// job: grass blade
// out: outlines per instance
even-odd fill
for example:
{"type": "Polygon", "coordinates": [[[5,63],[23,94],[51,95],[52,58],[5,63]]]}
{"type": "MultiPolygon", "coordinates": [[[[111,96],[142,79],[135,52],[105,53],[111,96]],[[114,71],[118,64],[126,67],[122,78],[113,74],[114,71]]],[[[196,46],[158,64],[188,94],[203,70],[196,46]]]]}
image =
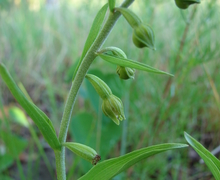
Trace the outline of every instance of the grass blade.
{"type": "Polygon", "coordinates": [[[25,110],[27,113],[32,119],[38,127],[46,140],[51,147],[52,148],[55,150],[60,150],[60,144],[56,135],[55,130],[50,120],[46,115],[46,114],[41,111],[38,107],[28,100],[22,92],[18,87],[5,67],[1,62],[0,65],[0,74],[2,77],[2,78],[8,87],[12,94],[18,102],[25,110]]]}
{"type": "Polygon", "coordinates": [[[115,158],[110,159],[102,162],[93,167],[90,171],[79,179],[80,180],[88,180],[86,179],[95,180],[100,179],[104,180],[108,180],[112,178],[121,172],[127,169],[136,163],[142,160],[151,156],[159,153],[165,151],[178,148],[183,148],[189,146],[185,144],[166,143],[168,144],[163,144],[152,146],[138,150],[132,152],[122,156],[115,158]]]}
{"type": "Polygon", "coordinates": [[[185,138],[187,141],[192,147],[199,155],[204,161],[209,168],[215,178],[216,179],[220,179],[220,161],[212,154],[201,144],[188,134],[185,132],[184,134],[185,138]]]}

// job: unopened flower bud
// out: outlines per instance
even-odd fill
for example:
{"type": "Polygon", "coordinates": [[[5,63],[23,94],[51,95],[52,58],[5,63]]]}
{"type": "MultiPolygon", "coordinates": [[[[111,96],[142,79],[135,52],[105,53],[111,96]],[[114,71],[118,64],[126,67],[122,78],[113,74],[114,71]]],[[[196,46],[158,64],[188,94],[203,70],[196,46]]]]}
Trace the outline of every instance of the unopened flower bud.
{"type": "Polygon", "coordinates": [[[119,98],[112,94],[112,95],[109,96],[109,98],[103,100],[102,107],[102,109],[105,115],[110,118],[118,125],[119,125],[121,120],[125,119],[124,110],[122,102],[119,98]]]}
{"type": "Polygon", "coordinates": [[[117,73],[121,79],[125,79],[126,80],[131,78],[134,79],[134,74],[135,70],[131,68],[127,67],[117,66],[117,70],[116,68],[117,73]]]}
{"type": "Polygon", "coordinates": [[[86,77],[90,82],[92,84],[96,91],[102,99],[105,99],[109,97],[112,93],[111,89],[108,86],[105,82],[96,76],[91,74],[87,74],[86,77]]]}
{"type": "Polygon", "coordinates": [[[70,142],[66,142],[68,143],[63,143],[63,146],[67,147],[69,149],[74,153],[84,159],[90,162],[94,165],[96,165],[98,161],[102,160],[101,159],[100,155],[98,155],[96,151],[90,147],[83,144],[70,142]]]}
{"type": "Polygon", "coordinates": [[[191,5],[196,3],[200,3],[200,0],[175,0],[175,2],[178,8],[179,7],[181,9],[186,9],[191,5]]]}
{"type": "Polygon", "coordinates": [[[127,59],[127,57],[125,53],[119,48],[115,47],[108,47],[104,48],[97,53],[102,53],[114,56],[121,57],[125,59],[127,59]]]}
{"type": "Polygon", "coordinates": [[[154,33],[150,26],[149,26],[145,24],[142,24],[134,28],[133,35],[133,43],[139,48],[147,47],[151,49],[155,50],[154,43],[154,33]]]}
{"type": "Polygon", "coordinates": [[[103,112],[106,116],[110,118],[118,125],[119,125],[119,120],[121,120],[125,119],[124,110],[122,102],[119,98],[112,94],[111,90],[110,89],[106,83],[96,76],[91,74],[87,74],[86,77],[90,82],[93,86],[102,99],[103,100],[102,107],[103,112]]]}

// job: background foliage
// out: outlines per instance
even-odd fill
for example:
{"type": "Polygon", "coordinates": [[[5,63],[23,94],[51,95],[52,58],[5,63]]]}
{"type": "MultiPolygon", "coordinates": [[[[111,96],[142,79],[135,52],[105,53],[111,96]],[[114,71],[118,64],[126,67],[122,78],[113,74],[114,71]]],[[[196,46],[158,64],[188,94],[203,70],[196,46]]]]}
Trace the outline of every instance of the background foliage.
{"type": "MultiPolygon", "coordinates": [[[[219,37],[220,25],[218,19],[220,15],[219,8],[220,0],[203,0],[199,6],[193,6],[184,11],[180,11],[172,0],[165,1],[157,0],[153,1],[136,1],[131,8],[147,23],[154,29],[156,40],[156,52],[148,49],[137,49],[132,42],[132,30],[124,19],[120,19],[110,35],[104,46],[116,46],[124,50],[128,57],[174,74],[173,79],[165,75],[155,75],[137,71],[134,81],[121,81],[116,74],[116,66],[107,63],[97,58],[89,71],[99,76],[110,86],[114,94],[122,98],[125,106],[125,113],[127,120],[117,126],[109,119],[104,116],[100,108],[101,102],[93,87],[85,80],[78,97],[69,131],[68,141],[72,140],[89,145],[102,154],[102,159],[118,156],[127,152],[144,147],[161,143],[174,142],[185,142],[183,132],[186,131],[198,140],[210,151],[219,146],[220,88],[219,37]]],[[[87,36],[94,17],[97,12],[106,1],[80,1],[74,0],[66,2],[62,1],[11,1],[3,0],[0,5],[0,59],[7,67],[15,80],[23,85],[32,99],[50,118],[58,131],[59,124],[75,66],[80,57],[87,36]]],[[[39,179],[43,177],[53,180],[55,164],[53,154],[33,123],[23,112],[0,78],[0,103],[1,107],[0,116],[0,178],[12,178],[25,176],[30,179],[39,179]],[[39,140],[43,150],[36,145],[39,140]],[[35,130],[36,138],[29,128],[35,130]],[[16,144],[16,150],[9,151],[16,144]]],[[[115,179],[211,179],[211,173],[204,164],[199,163],[199,158],[191,148],[171,151],[155,156],[141,162],[115,178],[115,179]]],[[[79,177],[93,166],[67,151],[67,169],[69,179],[74,179],[79,177]]]]}

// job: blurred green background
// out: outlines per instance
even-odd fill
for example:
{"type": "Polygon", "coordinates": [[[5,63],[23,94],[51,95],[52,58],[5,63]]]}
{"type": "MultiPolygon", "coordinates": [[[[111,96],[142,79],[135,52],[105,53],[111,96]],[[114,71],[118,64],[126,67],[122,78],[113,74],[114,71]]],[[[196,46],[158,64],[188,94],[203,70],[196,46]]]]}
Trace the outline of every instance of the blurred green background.
{"type": "MultiPolygon", "coordinates": [[[[220,145],[220,97],[220,50],[220,25],[219,21],[220,13],[220,0],[201,0],[201,4],[182,11],[175,6],[174,0],[156,0],[152,1],[136,0],[131,7],[142,19],[154,29],[157,50],[137,49],[132,42],[132,30],[124,19],[120,18],[103,47],[116,46],[124,50],[129,59],[133,59],[174,74],[175,76],[171,78],[165,75],[158,75],[137,71],[134,80],[123,81],[119,79],[116,73],[116,66],[103,61],[97,57],[89,71],[103,79],[111,88],[114,94],[124,101],[126,120],[117,126],[101,112],[101,101],[94,89],[87,80],[84,81],[78,96],[69,130],[67,141],[75,141],[89,145],[95,149],[101,154],[103,160],[121,155],[140,148],[162,143],[172,142],[185,143],[183,132],[189,133],[211,151],[220,145]]],[[[0,0],[0,61],[4,63],[15,80],[20,86],[25,88],[35,104],[43,110],[51,119],[58,133],[64,105],[71,83],[72,74],[82,52],[84,44],[93,20],[97,12],[107,0],[68,0],[0,0]]],[[[5,85],[0,78],[0,179],[55,179],[55,164],[54,155],[37,128],[16,102],[5,85]]],[[[162,179],[186,179],[190,180],[205,179],[214,179],[206,166],[200,162],[200,158],[191,148],[169,151],[168,152],[156,155],[137,164],[125,172],[117,176],[114,180],[127,179],[162,179]]],[[[89,163],[80,159],[67,150],[66,166],[68,179],[77,179],[93,166],[89,163]]],[[[117,6],[123,1],[117,0],[117,6]]]]}

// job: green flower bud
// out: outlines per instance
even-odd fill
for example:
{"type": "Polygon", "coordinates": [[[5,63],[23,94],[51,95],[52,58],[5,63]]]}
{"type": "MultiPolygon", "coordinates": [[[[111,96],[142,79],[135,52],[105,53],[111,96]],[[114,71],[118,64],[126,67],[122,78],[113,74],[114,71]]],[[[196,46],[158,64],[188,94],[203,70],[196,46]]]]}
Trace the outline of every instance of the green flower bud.
{"type": "Polygon", "coordinates": [[[125,53],[120,49],[116,47],[108,47],[104,48],[97,53],[102,53],[115,56],[121,57],[125,59],[127,59],[127,57],[125,53]]]}
{"type": "Polygon", "coordinates": [[[196,3],[200,3],[200,0],[175,0],[175,2],[178,8],[179,7],[181,9],[186,9],[191,5],[196,3]]]}
{"type": "Polygon", "coordinates": [[[131,78],[134,79],[134,74],[135,70],[131,68],[127,67],[117,66],[117,70],[116,68],[117,73],[121,79],[125,79],[126,80],[131,78]]]}
{"type": "Polygon", "coordinates": [[[112,94],[111,96],[110,94],[110,97],[104,100],[103,101],[102,105],[102,109],[105,115],[110,118],[118,125],[119,125],[121,120],[125,119],[124,110],[122,102],[120,99],[112,94]]]}
{"type": "Polygon", "coordinates": [[[134,28],[133,35],[133,42],[138,48],[149,47],[151,49],[155,50],[154,43],[154,33],[150,26],[149,26],[145,24],[142,24],[134,28]]]}
{"type": "Polygon", "coordinates": [[[142,21],[141,20],[137,15],[130,10],[126,8],[115,8],[115,10],[120,12],[124,17],[130,25],[132,28],[133,28],[139,25],[139,23],[140,25],[142,21]]]}
{"type": "Polygon", "coordinates": [[[90,147],[83,144],[70,142],[66,142],[68,143],[63,143],[63,146],[67,147],[69,149],[74,153],[84,159],[90,162],[94,165],[96,165],[98,161],[102,160],[101,159],[100,155],[98,155],[96,151],[90,147]]]}
{"type": "Polygon", "coordinates": [[[111,89],[110,89],[106,83],[96,76],[91,74],[87,74],[86,77],[90,82],[92,84],[96,91],[102,99],[105,99],[109,97],[112,93],[111,89]]]}
{"type": "Polygon", "coordinates": [[[110,118],[118,125],[119,125],[119,120],[121,120],[125,119],[123,105],[120,99],[114,95],[112,93],[110,89],[106,83],[96,76],[91,74],[87,74],[86,77],[90,82],[93,86],[102,99],[103,100],[102,107],[103,112],[106,116],[110,118]]]}

